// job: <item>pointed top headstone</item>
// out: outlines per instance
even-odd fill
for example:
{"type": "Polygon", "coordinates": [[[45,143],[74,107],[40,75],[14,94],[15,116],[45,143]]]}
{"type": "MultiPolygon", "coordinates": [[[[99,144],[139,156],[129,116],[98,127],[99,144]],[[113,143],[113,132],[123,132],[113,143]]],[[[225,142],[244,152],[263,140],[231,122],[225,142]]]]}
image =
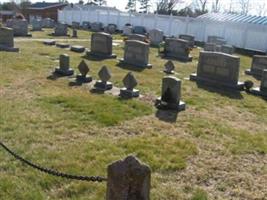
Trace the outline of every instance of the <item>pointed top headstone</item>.
{"type": "Polygon", "coordinates": [[[111,74],[107,67],[105,66],[103,66],[100,70],[98,74],[100,79],[102,82],[106,82],[111,78],[111,74]]]}
{"type": "Polygon", "coordinates": [[[123,82],[124,86],[129,90],[133,90],[136,85],[138,84],[136,79],[132,73],[130,72],[124,77],[123,82]]]}
{"type": "Polygon", "coordinates": [[[175,68],[175,67],[172,61],[168,60],[170,61],[166,61],[168,62],[164,65],[165,67],[164,72],[169,73],[173,73],[173,71],[175,68]]]}
{"type": "Polygon", "coordinates": [[[87,74],[90,70],[88,66],[84,60],[82,60],[78,66],[78,68],[82,76],[86,76],[87,74]]]}

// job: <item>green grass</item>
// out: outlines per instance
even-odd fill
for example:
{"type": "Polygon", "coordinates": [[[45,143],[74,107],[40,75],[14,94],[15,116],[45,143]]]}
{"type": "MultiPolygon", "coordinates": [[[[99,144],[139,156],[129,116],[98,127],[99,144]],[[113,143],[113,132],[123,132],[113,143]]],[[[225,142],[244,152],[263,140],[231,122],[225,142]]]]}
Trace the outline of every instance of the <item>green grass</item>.
{"type": "MultiPolygon", "coordinates": [[[[101,60],[89,59],[80,54],[57,48],[43,45],[41,41],[19,40],[14,45],[20,48],[20,53],[0,52],[0,140],[25,157],[39,164],[66,172],[77,174],[106,176],[107,165],[130,154],[134,154],[142,161],[152,167],[152,179],[151,198],[156,200],[183,199],[231,199],[230,194],[239,199],[263,198],[267,192],[262,186],[267,184],[264,175],[266,169],[260,164],[266,162],[267,142],[267,105],[264,99],[243,92],[235,93],[210,87],[200,88],[193,82],[184,79],[196,71],[199,49],[192,50],[193,62],[189,63],[174,61],[178,78],[182,79],[182,100],[187,103],[187,111],[179,113],[176,123],[170,123],[160,120],[155,116],[156,110],[153,106],[153,101],[161,92],[162,69],[167,60],[159,57],[156,48],[150,48],[150,62],[153,68],[141,70],[126,66],[120,68],[116,59],[101,60]],[[69,53],[71,66],[77,74],[78,63],[84,58],[90,68],[90,73],[94,79],[99,79],[97,74],[102,65],[107,65],[113,74],[111,80],[115,87],[121,87],[123,78],[129,71],[133,72],[139,83],[137,87],[143,95],[143,99],[121,100],[116,96],[90,93],[87,85],[79,86],[68,86],[74,78],[61,78],[54,80],[48,78],[58,63],[58,56],[63,53],[69,53]],[[246,186],[253,182],[254,187],[246,186]]],[[[16,161],[0,149],[0,199],[104,199],[106,187],[105,183],[100,184],[79,182],[56,178],[37,172],[16,161]]],[[[252,77],[244,75],[244,70],[250,66],[251,58],[239,54],[241,58],[240,81],[251,80],[257,85],[261,83],[252,77]]],[[[51,29],[46,29],[42,32],[33,32],[33,39],[50,38],[51,29]]],[[[58,37],[70,43],[90,47],[90,41],[69,40],[65,37],[58,37]]],[[[112,48],[120,59],[123,55],[123,44],[112,48]]],[[[88,39],[91,33],[79,30],[79,39],[88,39]]],[[[123,39],[120,35],[115,35],[114,39],[123,39]]]]}

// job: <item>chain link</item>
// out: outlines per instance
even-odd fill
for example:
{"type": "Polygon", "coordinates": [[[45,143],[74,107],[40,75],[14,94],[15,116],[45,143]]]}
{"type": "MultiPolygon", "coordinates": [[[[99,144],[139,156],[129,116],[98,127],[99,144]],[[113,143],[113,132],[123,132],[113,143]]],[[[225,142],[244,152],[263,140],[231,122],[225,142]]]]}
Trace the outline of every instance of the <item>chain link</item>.
{"type": "Polygon", "coordinates": [[[5,145],[1,142],[0,141],[0,146],[2,146],[4,150],[5,150],[14,157],[27,165],[44,173],[55,176],[64,178],[78,180],[83,181],[100,182],[107,181],[107,178],[99,176],[85,176],[68,174],[64,173],[51,169],[46,168],[33,163],[23,158],[11,150],[5,145]]]}

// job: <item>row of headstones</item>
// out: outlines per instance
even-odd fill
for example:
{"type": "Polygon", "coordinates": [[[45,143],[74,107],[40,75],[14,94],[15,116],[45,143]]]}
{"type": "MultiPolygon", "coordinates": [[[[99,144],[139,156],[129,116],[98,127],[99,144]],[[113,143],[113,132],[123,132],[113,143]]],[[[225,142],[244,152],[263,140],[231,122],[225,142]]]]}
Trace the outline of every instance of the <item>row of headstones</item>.
{"type": "Polygon", "coordinates": [[[223,38],[218,36],[208,36],[207,44],[206,42],[204,46],[204,51],[220,52],[232,55],[235,51],[234,47],[231,45],[227,45],[227,41],[223,38]]]}

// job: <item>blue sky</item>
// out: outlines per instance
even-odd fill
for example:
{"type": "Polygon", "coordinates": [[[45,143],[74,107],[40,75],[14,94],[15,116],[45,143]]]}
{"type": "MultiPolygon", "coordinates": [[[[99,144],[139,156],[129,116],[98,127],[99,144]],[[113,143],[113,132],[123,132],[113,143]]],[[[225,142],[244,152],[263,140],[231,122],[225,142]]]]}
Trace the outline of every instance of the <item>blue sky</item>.
{"type": "MultiPolygon", "coordinates": [[[[250,0],[251,4],[250,13],[248,14],[257,15],[258,12],[260,8],[264,8],[265,12],[265,15],[267,15],[267,0],[250,0]],[[265,3],[265,7],[263,7],[264,5],[265,3]]],[[[121,10],[125,10],[126,4],[127,4],[127,0],[107,0],[108,7],[109,6],[116,7],[121,10]]],[[[224,9],[229,8],[230,2],[232,1],[235,8],[239,7],[238,6],[238,2],[241,0],[220,0],[222,9],[221,8],[222,12],[224,9]]],[[[192,0],[182,0],[180,1],[184,1],[184,3],[179,5],[179,8],[183,8],[184,7],[192,2],[192,0]]],[[[159,0],[151,0],[152,5],[152,9],[155,8],[156,2],[159,0]]],[[[74,3],[76,3],[80,0],[69,0],[67,1],[74,3]]],[[[208,6],[211,7],[211,5],[214,0],[208,0],[209,4],[208,6]]],[[[55,2],[59,0],[46,0],[44,1],[51,2],[55,2]]],[[[44,0],[31,0],[31,2],[39,2],[44,0]]],[[[0,2],[7,2],[11,0],[9,0],[0,0],[0,2]]],[[[13,0],[19,2],[22,0],[13,0]]],[[[84,0],[85,3],[88,0],[84,0]]]]}

